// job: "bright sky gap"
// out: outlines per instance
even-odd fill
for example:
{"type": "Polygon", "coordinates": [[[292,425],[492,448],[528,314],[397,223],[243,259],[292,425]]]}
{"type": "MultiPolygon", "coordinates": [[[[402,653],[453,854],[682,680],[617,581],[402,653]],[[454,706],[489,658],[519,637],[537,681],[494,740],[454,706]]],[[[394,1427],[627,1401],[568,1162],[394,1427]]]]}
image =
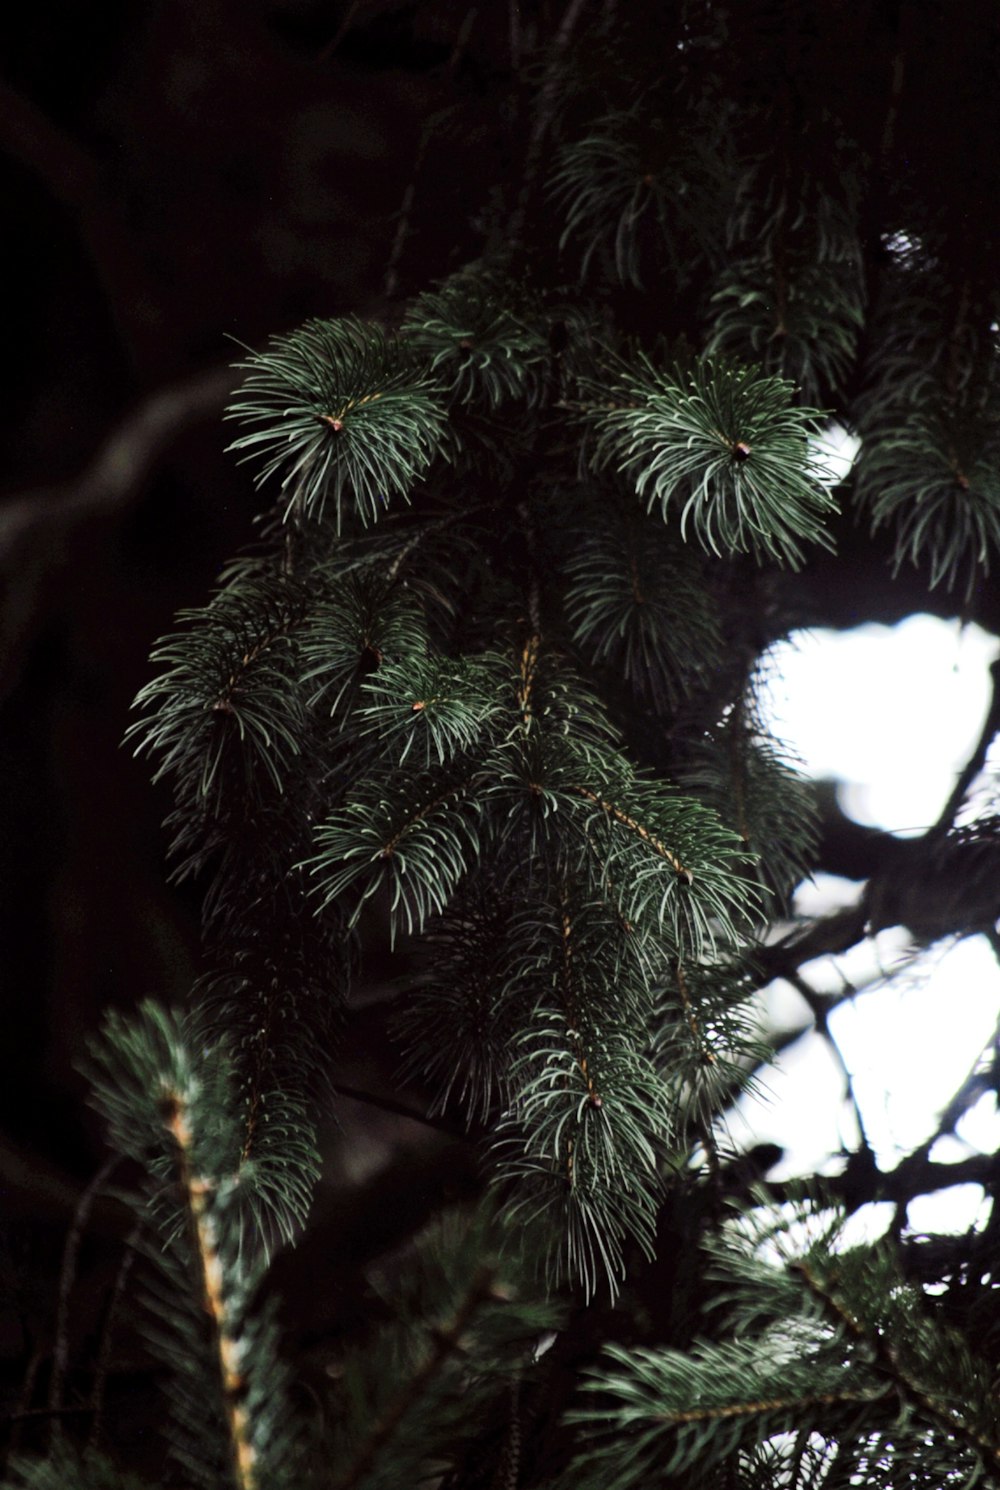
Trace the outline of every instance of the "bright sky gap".
{"type": "MultiPolygon", "coordinates": [[[[803,974],[816,990],[834,992],[848,985],[865,990],[838,1007],[830,1021],[840,1060],[817,1033],[809,1031],[783,1053],[777,1070],[768,1075],[764,1097],[746,1097],[730,1120],[734,1140],[778,1142],[786,1152],[775,1179],[823,1167],[823,1158],[859,1143],[858,1115],[881,1168],[887,1170],[936,1131],[941,1109],[974,1066],[1000,1018],[1000,969],[984,937],[941,943],[915,955],[906,931],[892,927],[841,957],[826,957],[804,967],[803,974]],[[849,1072],[859,1112],[845,1099],[845,1070],[849,1072]]],[[[799,632],[770,651],[762,669],[761,700],[766,723],[808,777],[836,780],[843,812],[858,822],[902,837],[918,835],[936,821],[982,729],[990,699],[989,665],[1000,655],[1000,642],[976,626],[916,614],[892,627],[870,624],[852,630],[799,632]]],[[[984,1225],[989,1205],[980,1186],[962,1185],[921,1198],[909,1208],[908,1223],[915,1230],[959,1232],[984,1225]]],[[[943,1164],[1000,1147],[1000,1123],[994,1098],[988,1096],[966,1115],[953,1138],[937,1140],[932,1157],[943,1164]]],[[[800,913],[823,914],[856,900],[864,887],[823,875],[799,888],[795,904],[800,913]]],[[[793,989],[779,983],[764,992],[768,1018],[778,1028],[800,1027],[808,1021],[807,1005],[793,989]]],[[[978,800],[991,802],[998,787],[993,771],[977,785],[978,800]]],[[[889,1209],[874,1206],[865,1222],[876,1232],[888,1225],[889,1209]]]]}

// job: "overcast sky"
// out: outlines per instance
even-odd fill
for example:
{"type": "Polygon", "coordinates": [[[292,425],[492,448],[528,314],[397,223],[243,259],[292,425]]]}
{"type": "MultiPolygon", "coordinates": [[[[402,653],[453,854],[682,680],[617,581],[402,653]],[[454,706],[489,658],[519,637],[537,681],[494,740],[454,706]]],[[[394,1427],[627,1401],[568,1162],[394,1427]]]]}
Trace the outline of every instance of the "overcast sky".
{"type": "MultiPolygon", "coordinates": [[[[840,1060],[819,1035],[809,1032],[782,1054],[778,1068],[769,1074],[765,1098],[747,1098],[731,1121],[731,1138],[738,1143],[768,1139],[782,1144],[787,1154],[774,1177],[809,1172],[838,1148],[858,1145],[857,1114],[844,1096],[844,1067],[850,1071],[862,1123],[881,1168],[888,1169],[936,1129],[938,1114],[990,1042],[1000,1011],[1000,968],[982,936],[937,946],[914,958],[906,932],[893,927],[841,957],[820,959],[802,969],[808,981],[821,992],[872,984],[871,989],[839,1007],[830,1021],[840,1060]]],[[[980,732],[990,700],[989,664],[1000,654],[1000,642],[977,628],[918,614],[893,627],[869,624],[848,632],[803,632],[772,650],[764,699],[769,725],[811,776],[839,779],[841,806],[854,820],[901,835],[915,835],[935,822],[980,732]]],[[[988,1204],[979,1186],[962,1186],[913,1202],[908,1219],[915,1229],[962,1231],[983,1222],[988,1204]]],[[[958,1138],[938,1141],[932,1157],[951,1163],[978,1149],[989,1153],[1000,1145],[1000,1123],[992,1096],[983,1098],[959,1125],[958,1138]]],[[[863,887],[824,874],[799,889],[795,907],[804,914],[820,914],[857,899],[863,887]]],[[[766,991],[767,1014],[781,1028],[797,1028],[808,1021],[808,1006],[790,986],[779,982],[766,991]]]]}

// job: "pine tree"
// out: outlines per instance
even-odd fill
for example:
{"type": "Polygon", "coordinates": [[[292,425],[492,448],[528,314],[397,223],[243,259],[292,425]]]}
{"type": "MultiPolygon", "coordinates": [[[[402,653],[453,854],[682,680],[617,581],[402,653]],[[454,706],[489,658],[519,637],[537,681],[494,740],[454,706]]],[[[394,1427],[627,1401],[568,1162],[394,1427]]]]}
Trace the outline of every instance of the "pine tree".
{"type": "MultiPolygon", "coordinates": [[[[727,1146],[723,1117],[741,1091],[767,1076],[757,991],[814,955],[808,927],[769,936],[815,856],[819,820],[812,792],[761,722],[761,655],[799,623],[811,565],[834,550],[842,513],[891,534],[892,556],[971,606],[1000,538],[996,477],[996,288],[991,264],[912,172],[890,177],[901,98],[890,79],[878,126],[825,76],[831,22],[823,6],[723,6],[691,0],[651,17],[574,4],[541,41],[521,87],[520,174],[497,186],[475,258],[371,318],[315,319],[245,355],[230,444],[261,492],[257,538],[159,646],[128,737],[174,794],[169,826],[173,871],[203,895],[204,971],[186,1009],[109,1016],[86,1067],[136,1221],[132,1245],[150,1352],[163,1368],[172,1459],[159,1483],[229,1490],[563,1487],[953,1485],[1000,1481],[993,1276],[988,1253],[933,1265],[899,1240],[856,1244],[844,1224],[859,1202],[858,1163],[824,1188],[759,1187],[727,1146]],[[392,985],[376,1016],[398,1050],[400,1097],[469,1136],[480,1181],[383,1267],[364,1329],[330,1346],[321,1401],[286,1354],[267,1272],[306,1228],[320,1166],[316,1126],[335,1098],[331,1059],[350,1039],[358,992],[389,967],[392,985]],[[855,473],[837,488],[821,455],[833,416],[862,439],[855,473]]],[[[110,1445],[79,1450],[61,1434],[48,1455],[15,1460],[8,1485],[143,1488],[110,1445]]],[[[954,831],[955,802],[925,852],[991,881],[992,824],[954,831]]],[[[846,937],[889,913],[870,896],[846,937]]]]}

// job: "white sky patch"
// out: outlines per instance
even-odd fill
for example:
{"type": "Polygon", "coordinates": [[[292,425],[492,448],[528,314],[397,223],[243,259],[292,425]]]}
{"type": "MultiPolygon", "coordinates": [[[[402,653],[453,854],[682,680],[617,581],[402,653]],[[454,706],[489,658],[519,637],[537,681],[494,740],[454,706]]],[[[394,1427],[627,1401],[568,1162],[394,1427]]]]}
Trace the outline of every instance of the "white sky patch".
{"type": "Polygon", "coordinates": [[[829,914],[835,911],[855,906],[860,901],[866,882],[852,880],[817,870],[811,879],[801,882],[794,892],[793,911],[797,916],[812,917],[829,914]]]}
{"type": "Polygon", "coordinates": [[[842,807],[856,821],[904,836],[922,832],[936,820],[982,728],[991,697],[989,665],[1000,653],[1000,642],[977,626],[921,615],[912,616],[892,628],[871,623],[845,632],[822,631],[800,632],[770,650],[763,666],[762,707],[766,724],[812,777],[840,779],[842,807]]]}
{"type": "Polygon", "coordinates": [[[826,485],[833,486],[846,479],[860,449],[860,440],[838,423],[832,423],[825,428],[821,435],[811,438],[809,443],[814,453],[819,459],[821,466],[821,478],[826,485]]]}
{"type": "Polygon", "coordinates": [[[847,989],[860,989],[877,981],[883,981],[913,962],[914,943],[905,928],[894,926],[880,931],[873,937],[867,937],[842,954],[828,954],[803,964],[799,971],[811,988],[820,993],[837,994],[847,989]]]}
{"type": "MultiPolygon", "coordinates": [[[[919,833],[936,821],[981,733],[991,695],[990,665],[1000,654],[1000,641],[974,626],[917,614],[892,627],[870,624],[848,631],[801,632],[773,648],[762,663],[760,697],[765,724],[811,777],[840,781],[842,806],[857,821],[904,836],[919,833]]],[[[991,1041],[1000,1015],[1000,968],[987,940],[980,936],[919,949],[904,928],[894,926],[866,939],[843,955],[818,958],[802,967],[802,975],[817,992],[837,994],[851,988],[865,989],[830,1012],[830,1030],[847,1069],[869,1141],[884,1171],[935,1133],[942,1111],[991,1041]]],[[[728,1137],[741,1148],[766,1140],[783,1146],[784,1158],[770,1174],[774,1180],[814,1172],[836,1172],[839,1152],[856,1149],[860,1137],[852,1104],[845,1097],[845,1073],[822,1037],[811,1030],[783,1051],[776,1066],[762,1073],[762,1095],[746,1094],[728,1116],[728,1137]]],[[[907,1222],[916,1231],[960,1233],[984,1225],[990,1203],[978,1185],[957,1185],[911,1203],[907,1222]]],[[[958,1123],[955,1136],[935,1141],[935,1161],[954,1164],[970,1153],[1000,1150],[1000,1114],[989,1092],[958,1123]]],[[[821,873],[797,887],[795,917],[823,916],[858,902],[865,885],[821,873]]],[[[766,1023],[774,1034],[808,1025],[808,1005],[792,987],[778,979],[762,995],[766,1023]]],[[[1000,748],[993,749],[962,822],[1000,804],[1000,748]]],[[[874,1234],[884,1228],[891,1208],[867,1207],[857,1226],[874,1234]]]]}
{"type": "Polygon", "coordinates": [[[782,1052],[776,1065],[764,1072],[761,1092],[745,1092],[727,1115],[723,1143],[728,1137],[740,1150],[762,1142],[774,1142],[787,1150],[784,1158],[767,1175],[775,1180],[830,1170],[830,1156],[844,1149],[855,1150],[860,1138],[850,1105],[845,1100],[845,1078],[832,1051],[822,1037],[811,1030],[782,1052]]]}
{"type": "Polygon", "coordinates": [[[969,1183],[954,1186],[932,1193],[915,1197],[907,1205],[907,1220],[910,1230],[917,1233],[961,1235],[971,1229],[983,1230],[987,1222],[992,1203],[986,1196],[982,1185],[969,1183]]]}
{"type": "Polygon", "coordinates": [[[1000,1149],[1000,1116],[995,1095],[987,1091],[962,1117],[956,1127],[957,1136],[973,1148],[985,1154],[991,1154],[1000,1149]]]}
{"type": "Polygon", "coordinates": [[[939,1116],[993,1036],[1000,1012],[1000,969],[986,938],[973,936],[921,960],[919,982],[914,983],[910,976],[860,995],[831,1011],[829,1027],[849,1071],[867,1135],[881,1169],[889,1169],[934,1132],[939,1116]]]}
{"type": "Polygon", "coordinates": [[[895,1216],[895,1204],[890,1202],[869,1202],[859,1208],[848,1217],[841,1234],[840,1250],[871,1243],[884,1236],[895,1216]]]}
{"type": "Polygon", "coordinates": [[[961,1162],[969,1158],[973,1151],[971,1147],[952,1134],[942,1134],[933,1144],[928,1156],[931,1162],[937,1164],[952,1164],[961,1162]]]}

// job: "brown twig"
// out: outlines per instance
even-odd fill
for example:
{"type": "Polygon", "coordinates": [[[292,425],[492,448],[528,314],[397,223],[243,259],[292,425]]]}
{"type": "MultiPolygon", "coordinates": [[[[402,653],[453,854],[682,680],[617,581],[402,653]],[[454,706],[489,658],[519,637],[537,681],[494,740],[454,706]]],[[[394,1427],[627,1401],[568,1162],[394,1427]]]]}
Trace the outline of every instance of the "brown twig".
{"type": "Polygon", "coordinates": [[[55,528],[69,527],[85,519],[106,515],[126,505],[153,467],[160,453],[182,430],[219,411],[237,379],[229,366],[210,368],[154,391],[135,407],[107,437],[87,469],[71,482],[12,495],[0,507],[0,565],[21,558],[24,543],[41,534],[50,542],[55,528]]]}
{"type": "Polygon", "coordinates": [[[200,1276],[202,1305],[212,1322],[223,1409],[228,1437],[234,1483],[241,1490],[257,1490],[256,1451],[252,1440],[251,1421],[244,1401],[246,1384],[240,1366],[239,1342],[234,1330],[231,1302],[226,1289],[226,1277],[210,1206],[213,1181],[194,1172],[192,1161],[194,1134],[189,1122],[188,1104],[182,1092],[169,1090],[164,1093],[165,1127],[175,1141],[177,1172],[191,1226],[192,1242],[200,1276]]]}
{"type": "Polygon", "coordinates": [[[689,884],[693,881],[692,871],[685,866],[676,855],[643,825],[614,803],[603,798],[583,786],[570,786],[568,790],[594,803],[611,819],[633,832],[657,854],[669,863],[680,879],[689,884]]]}

